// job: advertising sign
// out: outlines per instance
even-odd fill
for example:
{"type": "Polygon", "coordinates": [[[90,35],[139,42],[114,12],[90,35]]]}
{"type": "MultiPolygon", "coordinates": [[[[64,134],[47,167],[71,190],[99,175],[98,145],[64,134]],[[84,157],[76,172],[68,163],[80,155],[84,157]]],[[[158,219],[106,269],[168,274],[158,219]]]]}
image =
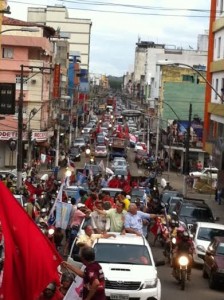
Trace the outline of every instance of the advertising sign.
{"type": "Polygon", "coordinates": [[[61,77],[60,72],[60,64],[55,64],[54,68],[54,72],[53,89],[53,98],[55,99],[59,99],[60,95],[60,75],[61,77]]]}
{"type": "Polygon", "coordinates": [[[15,83],[0,83],[0,114],[6,115],[7,114],[15,114],[15,83]]]}
{"type": "MultiPolygon", "coordinates": [[[[184,142],[186,140],[188,127],[189,125],[189,121],[187,120],[169,120],[169,124],[170,132],[173,138],[173,142],[176,143],[184,142]]],[[[203,122],[197,120],[193,120],[191,123],[190,130],[190,143],[194,143],[196,147],[197,146],[201,145],[203,137],[203,122]]]]}

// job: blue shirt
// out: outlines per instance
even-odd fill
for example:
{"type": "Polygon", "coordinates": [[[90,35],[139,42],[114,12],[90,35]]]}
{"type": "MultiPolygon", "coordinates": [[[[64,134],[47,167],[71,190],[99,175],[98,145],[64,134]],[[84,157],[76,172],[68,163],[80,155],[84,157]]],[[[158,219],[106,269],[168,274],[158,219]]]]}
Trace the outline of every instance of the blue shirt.
{"type": "Polygon", "coordinates": [[[150,215],[141,211],[137,211],[137,214],[133,215],[132,214],[128,212],[125,216],[124,227],[126,228],[130,228],[135,230],[142,234],[143,234],[143,225],[142,220],[145,219],[150,220],[150,215]]]}

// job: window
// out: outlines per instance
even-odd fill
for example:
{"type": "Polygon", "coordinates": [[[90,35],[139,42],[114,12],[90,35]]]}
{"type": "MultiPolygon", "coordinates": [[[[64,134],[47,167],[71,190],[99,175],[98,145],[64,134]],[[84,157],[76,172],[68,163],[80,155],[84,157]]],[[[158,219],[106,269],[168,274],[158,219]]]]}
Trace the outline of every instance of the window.
{"type": "Polygon", "coordinates": [[[224,1],[222,0],[220,0],[220,14],[224,13],[223,12],[224,7],[223,4],[224,6],[224,1]]]}
{"type": "Polygon", "coordinates": [[[185,81],[192,82],[193,84],[194,80],[194,76],[190,75],[183,75],[182,80],[185,81]]]}
{"type": "MultiPolygon", "coordinates": [[[[215,83],[215,90],[218,91],[218,88],[219,82],[218,78],[216,78],[215,83]]],[[[215,93],[215,97],[216,101],[218,96],[217,93],[215,93]]]]}
{"type": "Polygon", "coordinates": [[[13,48],[7,48],[3,47],[2,50],[2,58],[14,59],[13,58],[13,48]]]}
{"type": "MultiPolygon", "coordinates": [[[[19,90],[20,90],[21,78],[21,76],[20,75],[16,75],[16,89],[19,90]]],[[[27,90],[27,83],[29,79],[28,76],[23,76],[23,90],[27,90]]]]}
{"type": "Polygon", "coordinates": [[[221,37],[219,37],[218,40],[218,45],[217,54],[217,58],[220,58],[221,50],[221,37]]]}

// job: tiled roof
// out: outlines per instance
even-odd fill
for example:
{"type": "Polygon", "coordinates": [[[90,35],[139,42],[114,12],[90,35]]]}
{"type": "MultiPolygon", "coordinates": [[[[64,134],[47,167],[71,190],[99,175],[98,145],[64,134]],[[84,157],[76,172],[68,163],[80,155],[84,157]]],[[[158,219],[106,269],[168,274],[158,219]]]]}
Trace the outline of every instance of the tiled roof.
{"type": "Polygon", "coordinates": [[[46,32],[48,36],[54,36],[55,34],[55,29],[49,26],[44,25],[32,22],[29,22],[16,19],[4,16],[3,17],[2,25],[20,26],[20,27],[24,26],[25,27],[29,27],[34,26],[44,28],[45,34],[46,32]]]}

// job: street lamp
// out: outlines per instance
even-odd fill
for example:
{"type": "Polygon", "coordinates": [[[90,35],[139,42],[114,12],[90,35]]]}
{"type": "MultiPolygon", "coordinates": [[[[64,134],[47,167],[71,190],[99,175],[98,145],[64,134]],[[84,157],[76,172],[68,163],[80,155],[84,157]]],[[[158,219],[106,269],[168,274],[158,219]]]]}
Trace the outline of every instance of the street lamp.
{"type": "Polygon", "coordinates": [[[36,28],[22,27],[20,28],[14,28],[8,29],[1,31],[0,30],[0,34],[2,34],[6,32],[13,31],[18,31],[33,32],[39,32],[39,30],[40,29],[36,28]]]}

